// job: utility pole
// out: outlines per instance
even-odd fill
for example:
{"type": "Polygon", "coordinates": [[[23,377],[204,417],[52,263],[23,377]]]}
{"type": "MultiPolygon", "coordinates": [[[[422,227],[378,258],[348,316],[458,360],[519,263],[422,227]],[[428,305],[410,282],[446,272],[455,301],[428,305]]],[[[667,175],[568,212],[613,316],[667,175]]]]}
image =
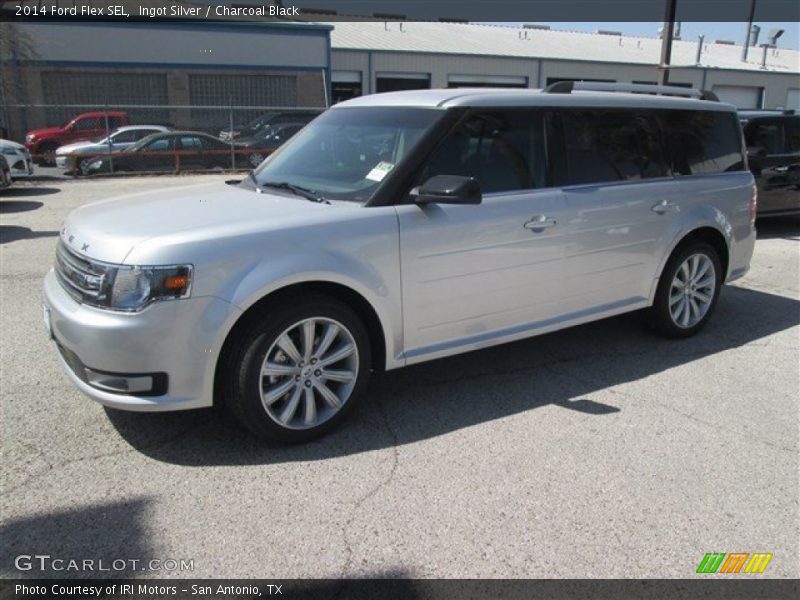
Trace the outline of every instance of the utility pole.
{"type": "Polygon", "coordinates": [[[756,0],[751,0],[751,3],[747,28],[746,37],[742,53],[742,62],[746,62],[748,54],[750,44],[752,29],[752,25],[754,18],[756,0]]]}
{"type": "Polygon", "coordinates": [[[665,0],[665,10],[664,23],[662,31],[662,44],[660,62],[658,69],[660,70],[659,77],[659,85],[669,85],[669,67],[671,60],[672,43],[674,31],[676,7],[677,0],[665,0]]]}

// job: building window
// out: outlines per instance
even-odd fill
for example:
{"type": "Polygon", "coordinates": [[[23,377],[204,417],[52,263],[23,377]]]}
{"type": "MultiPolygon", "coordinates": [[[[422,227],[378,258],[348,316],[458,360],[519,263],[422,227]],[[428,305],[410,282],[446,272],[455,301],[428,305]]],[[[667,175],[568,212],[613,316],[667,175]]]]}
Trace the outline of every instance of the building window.
{"type": "Polygon", "coordinates": [[[376,78],[376,92],[378,93],[407,90],[430,89],[430,75],[421,73],[377,73],[376,78]]]}
{"type": "Polygon", "coordinates": [[[158,124],[168,122],[169,114],[165,107],[168,103],[166,74],[93,73],[84,71],[44,71],[41,77],[44,104],[51,105],[45,110],[48,125],[62,125],[80,113],[90,110],[97,110],[98,106],[107,106],[112,110],[121,105],[155,105],[159,108],[149,109],[145,108],[125,109],[133,122],[153,123],[158,124]],[[79,107],[61,108],[57,105],[86,105],[85,110],[79,107]]]}
{"type": "Polygon", "coordinates": [[[334,104],[363,95],[362,76],[361,71],[334,71],[332,74],[332,103],[334,104]]]}
{"type": "MultiPolygon", "coordinates": [[[[297,107],[297,76],[293,74],[270,74],[254,73],[242,75],[214,74],[189,74],[189,91],[191,104],[195,106],[216,107],[220,108],[191,108],[191,126],[217,131],[222,127],[229,127],[229,107],[297,107]]],[[[262,114],[265,111],[261,108],[250,111],[236,110],[235,119],[239,122],[245,122],[262,114]]]]}

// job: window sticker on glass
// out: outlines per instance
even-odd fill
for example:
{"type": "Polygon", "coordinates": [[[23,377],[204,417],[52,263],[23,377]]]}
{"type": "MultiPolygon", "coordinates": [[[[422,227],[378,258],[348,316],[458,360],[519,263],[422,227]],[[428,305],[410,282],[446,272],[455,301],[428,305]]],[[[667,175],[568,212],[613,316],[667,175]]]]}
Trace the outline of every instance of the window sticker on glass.
{"type": "Polygon", "coordinates": [[[366,175],[366,179],[378,182],[382,181],[385,177],[392,169],[395,165],[386,161],[381,161],[366,175]]]}

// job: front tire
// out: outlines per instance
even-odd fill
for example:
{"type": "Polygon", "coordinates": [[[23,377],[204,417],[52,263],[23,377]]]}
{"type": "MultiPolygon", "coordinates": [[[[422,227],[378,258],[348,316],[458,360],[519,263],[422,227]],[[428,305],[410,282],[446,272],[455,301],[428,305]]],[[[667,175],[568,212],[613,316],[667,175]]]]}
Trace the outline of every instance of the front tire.
{"type": "Polygon", "coordinates": [[[55,166],[55,153],[58,147],[58,144],[48,143],[44,143],[38,150],[39,156],[37,164],[41,166],[55,166]]]}
{"type": "Polygon", "coordinates": [[[690,337],[699,331],[709,319],[717,303],[724,276],[719,255],[713,247],[703,241],[694,241],[681,246],[672,254],[663,271],[658,285],[654,304],[651,310],[652,321],[657,331],[666,337],[677,338],[690,337]]]}
{"type": "Polygon", "coordinates": [[[309,441],[325,434],[347,417],[364,394],[367,387],[371,369],[371,350],[369,336],[362,322],[348,306],[329,296],[313,295],[300,300],[293,298],[274,304],[237,328],[225,351],[220,393],[226,406],[243,425],[258,436],[271,441],[296,443],[309,441]]]}
{"type": "Polygon", "coordinates": [[[89,157],[91,158],[87,158],[81,159],[78,163],[78,173],[83,176],[89,176],[90,165],[97,159],[89,157]]]}

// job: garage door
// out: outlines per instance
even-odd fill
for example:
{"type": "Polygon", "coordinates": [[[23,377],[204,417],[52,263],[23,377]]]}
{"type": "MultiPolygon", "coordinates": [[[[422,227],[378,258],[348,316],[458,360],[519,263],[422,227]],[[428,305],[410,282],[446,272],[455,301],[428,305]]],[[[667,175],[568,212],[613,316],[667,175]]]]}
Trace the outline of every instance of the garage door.
{"type": "Polygon", "coordinates": [[[719,97],[720,101],[730,103],[740,109],[758,109],[762,107],[763,88],[757,87],[720,85],[713,85],[713,92],[719,97]]]}
{"type": "Polygon", "coordinates": [[[467,87],[496,87],[519,88],[526,88],[528,82],[527,77],[523,76],[487,75],[457,75],[453,74],[448,76],[448,88],[467,87]]]}
{"type": "Polygon", "coordinates": [[[793,109],[797,112],[800,111],[800,89],[796,88],[792,88],[787,91],[787,97],[786,104],[785,108],[789,109],[793,109]]]}

